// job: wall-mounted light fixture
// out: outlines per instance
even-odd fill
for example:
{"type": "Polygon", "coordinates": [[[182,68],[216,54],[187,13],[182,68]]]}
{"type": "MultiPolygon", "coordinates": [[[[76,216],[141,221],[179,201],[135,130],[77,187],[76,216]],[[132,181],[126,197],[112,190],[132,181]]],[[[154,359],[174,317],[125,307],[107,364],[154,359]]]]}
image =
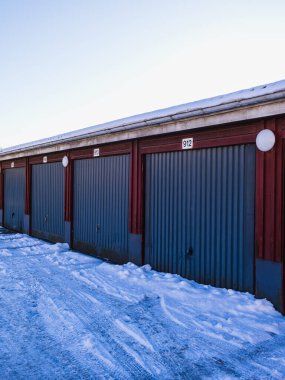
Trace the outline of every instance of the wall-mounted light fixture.
{"type": "Polygon", "coordinates": [[[66,167],[68,166],[69,160],[67,156],[64,156],[62,160],[62,163],[63,167],[67,168],[66,167]]]}
{"type": "Polygon", "coordinates": [[[257,136],[256,139],[256,144],[258,149],[263,152],[266,152],[270,150],[274,147],[275,143],[275,135],[272,131],[268,129],[263,129],[265,130],[260,131],[257,136]]]}

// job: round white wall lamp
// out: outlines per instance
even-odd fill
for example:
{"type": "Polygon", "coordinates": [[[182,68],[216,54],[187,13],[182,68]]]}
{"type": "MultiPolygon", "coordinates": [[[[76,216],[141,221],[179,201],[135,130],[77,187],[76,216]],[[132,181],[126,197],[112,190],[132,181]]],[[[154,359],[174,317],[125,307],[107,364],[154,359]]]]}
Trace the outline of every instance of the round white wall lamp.
{"type": "Polygon", "coordinates": [[[256,144],[258,149],[263,152],[266,152],[270,150],[274,147],[275,143],[275,135],[272,131],[268,129],[263,129],[265,130],[260,131],[257,136],[256,139],[256,144]]]}
{"type": "Polygon", "coordinates": [[[63,167],[67,168],[66,167],[68,166],[69,160],[67,156],[64,156],[62,160],[62,163],[63,167]]]}

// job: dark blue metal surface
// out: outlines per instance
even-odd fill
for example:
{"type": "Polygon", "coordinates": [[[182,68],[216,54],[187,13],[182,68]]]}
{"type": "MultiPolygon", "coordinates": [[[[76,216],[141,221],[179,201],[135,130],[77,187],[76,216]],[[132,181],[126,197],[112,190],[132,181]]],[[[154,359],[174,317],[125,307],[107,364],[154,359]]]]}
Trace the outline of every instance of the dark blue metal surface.
{"type": "Polygon", "coordinates": [[[136,264],[137,265],[141,265],[143,264],[142,259],[142,235],[138,234],[129,234],[129,261],[136,264]]]}
{"type": "Polygon", "coordinates": [[[103,157],[91,159],[77,160],[74,163],[74,209],[73,216],[74,220],[73,229],[73,247],[91,254],[117,262],[127,262],[129,257],[128,250],[129,243],[128,224],[129,196],[129,155],[119,155],[121,156],[103,157]]]}
{"type": "Polygon", "coordinates": [[[241,145],[235,146],[169,153],[152,154],[146,155],[145,221],[145,262],[150,264],[154,268],[161,271],[176,273],[199,282],[216,286],[237,289],[243,291],[254,291],[254,220],[255,186],[255,145],[241,145]]]}
{"type": "Polygon", "coordinates": [[[24,225],[24,216],[25,194],[25,168],[14,168],[12,169],[6,169],[4,172],[4,226],[10,229],[18,231],[23,233],[24,225]]]}
{"type": "Polygon", "coordinates": [[[64,169],[60,161],[57,163],[50,163],[34,165],[32,167],[32,192],[31,223],[31,232],[34,236],[57,242],[63,242],[64,240],[65,227],[64,220],[64,169]]]}
{"type": "Polygon", "coordinates": [[[283,289],[282,291],[283,286],[282,271],[283,264],[281,263],[266,260],[256,259],[256,288],[255,293],[258,298],[265,298],[273,303],[276,308],[280,311],[282,311],[283,302],[282,297],[283,289]]]}

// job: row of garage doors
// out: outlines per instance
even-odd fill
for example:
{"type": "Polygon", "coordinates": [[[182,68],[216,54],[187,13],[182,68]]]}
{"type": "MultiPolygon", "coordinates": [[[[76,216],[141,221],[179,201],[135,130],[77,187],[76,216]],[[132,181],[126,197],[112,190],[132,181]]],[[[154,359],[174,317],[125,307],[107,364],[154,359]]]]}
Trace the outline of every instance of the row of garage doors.
{"type": "MultiPolygon", "coordinates": [[[[161,271],[176,273],[199,282],[246,291],[253,291],[254,273],[254,214],[255,192],[255,146],[250,144],[235,146],[203,149],[187,151],[146,154],[144,162],[144,262],[161,271]]],[[[128,226],[129,213],[130,161],[129,155],[114,156],[75,160],[73,168],[73,193],[72,240],[73,248],[118,262],[127,262],[129,258],[129,240],[130,236],[128,226]]],[[[53,241],[64,241],[64,170],[62,163],[32,164],[30,229],[32,235],[53,241]]],[[[23,228],[25,194],[25,168],[4,169],[4,226],[21,232],[23,228]]]]}

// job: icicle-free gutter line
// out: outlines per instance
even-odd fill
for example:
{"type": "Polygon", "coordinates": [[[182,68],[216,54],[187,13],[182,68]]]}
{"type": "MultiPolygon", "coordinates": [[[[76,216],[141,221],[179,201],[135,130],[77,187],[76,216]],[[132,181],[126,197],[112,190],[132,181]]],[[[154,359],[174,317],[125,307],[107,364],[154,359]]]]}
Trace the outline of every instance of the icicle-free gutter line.
{"type": "Polygon", "coordinates": [[[109,134],[117,132],[130,131],[138,128],[149,127],[165,123],[187,119],[203,117],[207,115],[229,112],[236,109],[285,100],[285,80],[227,94],[176,106],[154,111],[129,117],[85,128],[43,139],[3,149],[0,153],[0,157],[10,153],[19,152],[56,144],[67,143],[79,139],[91,138],[105,134],[109,134]]]}

